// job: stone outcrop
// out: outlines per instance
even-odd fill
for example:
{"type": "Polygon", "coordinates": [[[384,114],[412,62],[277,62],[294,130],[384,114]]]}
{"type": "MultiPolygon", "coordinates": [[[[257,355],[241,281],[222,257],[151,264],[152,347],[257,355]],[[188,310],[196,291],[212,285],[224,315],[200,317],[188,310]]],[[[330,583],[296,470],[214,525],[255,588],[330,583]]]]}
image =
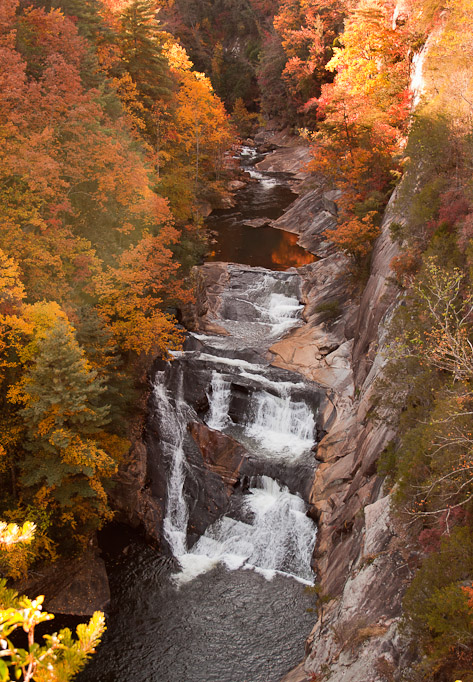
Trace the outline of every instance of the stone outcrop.
{"type": "Polygon", "coordinates": [[[41,574],[37,573],[26,582],[21,583],[15,586],[19,593],[35,597],[40,594],[46,595],[45,604],[45,609],[56,614],[64,614],[78,616],[91,616],[96,610],[107,611],[110,600],[110,592],[107,574],[104,562],[99,555],[97,548],[91,547],[78,559],[68,561],[64,560],[42,569],[41,574]]]}
{"type": "Polygon", "coordinates": [[[298,243],[311,252],[320,257],[325,257],[334,252],[334,246],[326,239],[325,231],[335,228],[336,222],[336,206],[335,199],[339,197],[339,193],[335,190],[326,190],[321,186],[305,191],[284,213],[281,217],[271,223],[273,227],[295,233],[299,235],[298,243]]]}
{"type": "Polygon", "coordinates": [[[245,460],[248,456],[247,453],[241,445],[231,438],[218,431],[213,430],[209,428],[204,424],[197,422],[193,422],[189,428],[190,432],[200,451],[205,465],[210,471],[218,476],[224,483],[228,497],[231,496],[240,478],[240,471],[245,460]]]}
{"type": "Polygon", "coordinates": [[[148,475],[148,450],[141,438],[135,440],[130,451],[126,464],[121,466],[110,493],[111,504],[117,510],[115,520],[122,520],[134,527],[142,527],[149,538],[157,541],[159,537],[156,530],[162,526],[162,509],[151,493],[148,475]]]}
{"type": "Polygon", "coordinates": [[[194,270],[194,282],[196,299],[194,304],[185,308],[183,312],[183,321],[187,328],[195,332],[204,332],[210,334],[216,334],[227,335],[228,333],[223,327],[214,320],[218,318],[218,313],[222,300],[222,293],[229,278],[229,273],[225,263],[206,263],[194,270]]]}

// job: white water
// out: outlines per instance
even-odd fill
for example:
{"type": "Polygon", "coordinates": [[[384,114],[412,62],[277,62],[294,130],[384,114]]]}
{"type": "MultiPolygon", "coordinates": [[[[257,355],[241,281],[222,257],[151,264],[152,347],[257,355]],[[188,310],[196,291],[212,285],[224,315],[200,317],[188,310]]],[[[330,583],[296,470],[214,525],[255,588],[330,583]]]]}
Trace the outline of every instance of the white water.
{"type": "Polygon", "coordinates": [[[170,457],[171,467],[168,482],[166,515],[163,522],[164,535],[174,555],[178,556],[185,553],[187,549],[187,537],[188,509],[183,492],[187,467],[187,463],[183,446],[187,425],[189,410],[182,397],[182,375],[180,375],[180,383],[174,406],[170,400],[163,379],[163,373],[158,372],[154,390],[154,394],[160,417],[160,427],[161,443],[164,455],[170,457]]]}
{"type": "MultiPolygon", "coordinates": [[[[310,558],[315,541],[316,531],[314,524],[305,514],[306,506],[303,500],[269,477],[261,477],[259,484],[243,496],[242,509],[244,521],[224,516],[211,526],[189,552],[187,548],[188,505],[184,495],[184,484],[188,469],[184,449],[184,440],[189,419],[194,416],[182,398],[182,373],[175,401],[171,401],[163,381],[163,372],[158,374],[154,391],[160,418],[160,429],[163,452],[172,462],[169,476],[166,515],[164,521],[164,535],[182,570],[175,577],[177,585],[186,582],[210,570],[219,563],[223,563],[228,569],[251,568],[261,573],[267,580],[282,572],[302,581],[311,581],[310,558]]],[[[304,402],[291,400],[289,381],[279,384],[266,380],[280,390],[280,396],[262,390],[255,391],[250,400],[248,420],[244,428],[246,436],[260,444],[260,450],[252,448],[253,453],[280,459],[286,463],[294,462],[314,444],[315,421],[312,411],[304,402]]],[[[230,420],[228,414],[231,391],[231,382],[215,370],[212,375],[207,423],[210,428],[223,430],[230,420]]]]}
{"type": "MultiPolygon", "coordinates": [[[[315,440],[315,421],[313,411],[306,403],[292,398],[294,390],[302,388],[304,383],[276,382],[268,378],[264,352],[289,329],[300,324],[300,280],[297,275],[272,272],[262,268],[236,269],[228,268],[230,277],[223,293],[217,322],[230,333],[221,337],[196,335],[207,347],[207,352],[189,351],[189,360],[207,363],[212,369],[210,384],[206,390],[209,406],[205,421],[211,429],[222,431],[238,439],[252,456],[276,461],[283,466],[295,466],[304,459],[304,466],[315,440]],[[246,414],[237,425],[229,416],[233,380],[238,385],[238,377],[244,377],[249,391],[246,414]],[[232,357],[221,357],[222,351],[246,351],[254,349],[261,359],[259,364],[232,357]]],[[[174,402],[170,400],[163,386],[157,386],[156,395],[160,401],[166,451],[173,461],[168,482],[168,500],[164,523],[164,534],[182,569],[175,579],[179,583],[186,582],[222,563],[229,569],[250,568],[261,573],[268,579],[280,572],[304,581],[312,580],[310,560],[316,534],[315,524],[305,515],[306,505],[302,499],[274,480],[264,476],[248,493],[241,496],[242,509],[237,518],[223,516],[213,524],[189,551],[187,545],[186,533],[189,516],[188,502],[184,496],[185,477],[192,474],[185,460],[184,441],[191,408],[185,405],[181,391],[174,402]]]]}
{"type": "Polygon", "coordinates": [[[262,388],[253,392],[249,400],[246,421],[243,425],[236,424],[228,417],[231,397],[231,374],[225,377],[214,370],[211,381],[211,390],[207,393],[209,408],[205,421],[210,428],[221,431],[227,430],[231,435],[252,451],[253,455],[282,460],[288,463],[295,463],[311,450],[315,442],[315,434],[316,426],[313,411],[305,402],[293,400],[291,396],[291,390],[304,387],[304,383],[279,382],[271,381],[262,374],[258,375],[250,372],[239,372],[236,376],[246,377],[254,383],[262,385],[262,388]]]}
{"type": "Polygon", "coordinates": [[[263,476],[260,480],[260,487],[251,488],[244,500],[244,510],[251,519],[247,522],[239,521],[226,516],[214,523],[185,556],[178,557],[183,570],[176,578],[177,583],[185,583],[212,568],[218,563],[224,563],[230,571],[242,567],[256,569],[269,579],[277,573],[284,573],[310,584],[313,578],[310,567],[310,560],[315,540],[315,532],[314,523],[305,515],[305,504],[299,496],[293,495],[285,488],[269,477],[263,476]]]}
{"type": "Polygon", "coordinates": [[[231,384],[222,377],[218,372],[214,371],[212,375],[211,386],[212,392],[208,394],[209,404],[209,413],[206,422],[209,427],[216,430],[223,430],[229,420],[228,413],[231,395],[231,384]]]}
{"type": "Polygon", "coordinates": [[[266,190],[274,187],[281,182],[276,178],[270,177],[264,173],[252,168],[246,168],[245,172],[249,174],[251,178],[259,181],[261,187],[266,190]]]}
{"type": "Polygon", "coordinates": [[[296,298],[277,293],[272,293],[269,298],[268,315],[270,319],[272,326],[271,336],[279,337],[285,332],[296,324],[300,316],[300,313],[303,307],[296,298]]]}
{"type": "Polygon", "coordinates": [[[264,450],[279,458],[284,457],[285,461],[296,461],[314,445],[315,421],[312,411],[305,402],[292,401],[288,391],[285,395],[277,396],[265,391],[257,391],[252,395],[250,405],[250,412],[245,429],[246,435],[256,440],[264,450]]]}
{"type": "Polygon", "coordinates": [[[262,270],[255,273],[253,280],[248,278],[244,279],[242,285],[237,282],[226,290],[222,297],[226,314],[223,318],[217,321],[230,332],[231,336],[225,338],[223,346],[235,348],[242,347],[253,347],[262,350],[270,345],[290,329],[301,324],[301,313],[303,306],[299,300],[298,280],[297,276],[283,276],[279,273],[262,270]]]}

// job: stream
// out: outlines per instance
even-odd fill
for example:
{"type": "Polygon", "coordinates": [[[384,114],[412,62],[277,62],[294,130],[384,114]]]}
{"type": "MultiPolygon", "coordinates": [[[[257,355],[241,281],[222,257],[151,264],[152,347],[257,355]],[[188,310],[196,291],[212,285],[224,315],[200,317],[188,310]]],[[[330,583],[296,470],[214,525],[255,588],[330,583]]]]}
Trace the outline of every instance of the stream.
{"type": "Polygon", "coordinates": [[[210,215],[209,226],[220,233],[211,258],[236,263],[226,266],[227,280],[221,296],[217,322],[227,335],[189,334],[182,351],[174,354],[174,361],[156,363],[147,435],[150,490],[163,509],[162,531],[166,553],[161,555],[135,536],[115,527],[124,537],[104,545],[110,577],[112,599],[105,639],[86,670],[77,678],[82,682],[277,682],[303,658],[304,641],[314,622],[314,597],[307,588],[315,581],[310,564],[317,528],[308,514],[307,502],[314,471],[318,415],[325,397],[322,390],[294,373],[270,366],[270,345],[301,323],[301,278],[290,266],[314,260],[304,249],[288,247],[286,233],[262,227],[245,227],[246,216],[276,218],[294,198],[284,177],[271,177],[254,169],[255,152],[244,147],[241,163],[256,181],[239,191],[236,208],[210,215]],[[278,233],[263,239],[261,230],[278,233]]]}

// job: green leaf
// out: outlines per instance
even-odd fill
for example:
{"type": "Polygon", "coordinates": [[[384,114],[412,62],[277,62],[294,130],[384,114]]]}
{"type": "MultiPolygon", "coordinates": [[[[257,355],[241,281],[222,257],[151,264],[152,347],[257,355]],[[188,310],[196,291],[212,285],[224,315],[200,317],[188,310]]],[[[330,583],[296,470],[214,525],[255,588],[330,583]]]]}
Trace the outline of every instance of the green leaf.
{"type": "Polygon", "coordinates": [[[10,678],[8,668],[4,661],[0,659],[0,682],[6,682],[11,679],[10,678]]]}

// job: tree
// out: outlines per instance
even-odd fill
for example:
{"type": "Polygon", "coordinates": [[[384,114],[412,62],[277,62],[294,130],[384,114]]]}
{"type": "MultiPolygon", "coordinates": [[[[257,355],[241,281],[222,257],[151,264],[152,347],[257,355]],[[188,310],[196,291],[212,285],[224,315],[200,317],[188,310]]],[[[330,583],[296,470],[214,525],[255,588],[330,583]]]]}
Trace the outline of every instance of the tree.
{"type": "Polygon", "coordinates": [[[173,259],[170,248],[177,239],[177,231],[168,224],[157,237],[147,236],[134,248],[123,254],[118,267],[109,269],[98,284],[101,300],[98,310],[121,347],[139,354],[158,353],[163,356],[167,355],[169,349],[179,349],[182,339],[182,335],[177,328],[175,318],[162,310],[168,305],[176,302],[185,303],[192,300],[192,294],[180,280],[178,272],[179,266],[173,259]]]}
{"type": "Polygon", "coordinates": [[[404,621],[421,652],[424,656],[415,667],[415,673],[419,673],[423,679],[461,679],[462,675],[471,673],[471,667],[473,660],[473,613],[469,604],[469,590],[473,574],[473,547],[471,530],[467,528],[455,528],[450,535],[443,538],[439,550],[426,558],[414,578],[406,593],[403,603],[404,621]]]}
{"type": "Polygon", "coordinates": [[[90,367],[76,340],[72,329],[64,319],[58,319],[37,344],[37,353],[32,367],[28,369],[20,384],[9,390],[10,400],[21,405],[20,414],[25,423],[26,433],[25,447],[27,454],[21,465],[23,486],[40,488],[44,486],[51,496],[60,504],[62,509],[68,510],[77,523],[98,525],[108,513],[107,499],[103,486],[103,479],[108,478],[116,471],[120,450],[119,443],[107,438],[104,429],[109,419],[109,406],[99,406],[103,387],[96,374],[90,367]]]}
{"type": "MultiPolygon", "coordinates": [[[[103,613],[95,612],[88,624],[82,624],[77,627],[77,640],[72,639],[71,631],[67,628],[51,635],[45,635],[43,646],[36,641],[35,630],[38,625],[53,619],[54,615],[41,611],[44,597],[40,596],[33,600],[25,596],[20,596],[13,590],[6,588],[6,580],[0,578],[0,639],[2,643],[0,651],[0,681],[5,682],[21,679],[25,682],[33,680],[40,682],[67,682],[84,666],[88,658],[95,650],[105,629],[105,621],[103,613]],[[12,634],[21,628],[26,634],[28,643],[27,649],[19,647],[10,640],[12,634]]],[[[26,523],[21,527],[0,522],[0,556],[7,555],[10,559],[9,563],[21,556],[23,546],[29,543],[34,536],[35,526],[31,523],[26,523]]]]}
{"type": "Polygon", "coordinates": [[[308,100],[319,95],[321,84],[327,81],[328,76],[325,67],[332,54],[331,46],[341,28],[347,4],[333,1],[325,2],[318,0],[283,0],[274,19],[274,27],[281,37],[287,60],[282,75],[295,102],[299,108],[306,104],[308,100]]]}
{"type": "Polygon", "coordinates": [[[347,243],[360,267],[362,251],[365,258],[376,234],[382,211],[391,191],[393,177],[399,173],[399,157],[409,110],[408,78],[409,74],[407,30],[392,24],[392,6],[379,0],[363,0],[345,22],[345,30],[334,50],[334,55],[327,65],[328,70],[335,72],[334,82],[323,84],[320,96],[307,102],[305,110],[315,108],[319,121],[317,131],[311,135],[313,158],[310,166],[312,170],[323,175],[343,191],[338,229],[326,232],[326,237],[345,250],[347,243]]]}
{"type": "Polygon", "coordinates": [[[153,107],[157,101],[169,97],[170,93],[171,83],[167,61],[163,54],[163,48],[165,36],[160,27],[157,17],[157,3],[153,0],[132,0],[125,8],[120,17],[120,24],[121,28],[119,37],[123,66],[137,87],[141,101],[148,114],[148,133],[152,134],[153,124],[151,114],[153,107]]]}

